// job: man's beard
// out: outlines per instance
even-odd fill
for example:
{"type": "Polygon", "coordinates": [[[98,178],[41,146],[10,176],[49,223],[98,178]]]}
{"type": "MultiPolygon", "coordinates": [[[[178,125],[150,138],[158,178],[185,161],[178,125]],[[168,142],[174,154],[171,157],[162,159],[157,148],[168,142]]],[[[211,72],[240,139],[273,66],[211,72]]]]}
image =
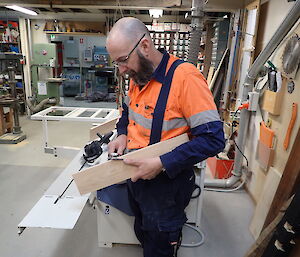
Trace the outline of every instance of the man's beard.
{"type": "Polygon", "coordinates": [[[146,85],[151,79],[154,71],[154,67],[152,62],[144,57],[141,52],[137,49],[137,51],[139,62],[139,68],[137,72],[130,70],[126,72],[129,76],[137,85],[142,86],[146,85]]]}

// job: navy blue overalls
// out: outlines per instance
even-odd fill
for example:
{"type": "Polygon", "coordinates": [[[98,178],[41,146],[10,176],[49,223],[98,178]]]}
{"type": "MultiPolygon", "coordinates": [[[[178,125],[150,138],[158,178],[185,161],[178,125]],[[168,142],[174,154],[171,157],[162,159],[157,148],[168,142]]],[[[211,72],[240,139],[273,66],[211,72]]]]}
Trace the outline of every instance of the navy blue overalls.
{"type": "MultiPolygon", "coordinates": [[[[133,183],[130,179],[127,180],[129,200],[130,204],[135,216],[135,220],[134,229],[137,237],[143,247],[144,257],[172,257],[176,256],[178,247],[171,245],[171,242],[179,242],[181,234],[182,227],[187,220],[184,210],[189,202],[194,188],[195,178],[192,167],[188,167],[175,178],[171,180],[165,172],[161,172],[158,176],[151,180],[139,180],[133,183]]],[[[177,66],[184,61],[178,60],[173,63],[165,77],[157,102],[154,112],[150,138],[150,145],[160,141],[164,114],[174,72],[177,66]]]]}

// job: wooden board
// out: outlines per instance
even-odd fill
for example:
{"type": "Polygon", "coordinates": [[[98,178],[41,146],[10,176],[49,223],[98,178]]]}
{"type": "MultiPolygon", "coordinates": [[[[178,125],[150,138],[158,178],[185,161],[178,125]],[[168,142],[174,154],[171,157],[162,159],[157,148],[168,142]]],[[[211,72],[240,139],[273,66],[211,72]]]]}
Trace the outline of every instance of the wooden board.
{"type": "Polygon", "coordinates": [[[274,149],[267,146],[259,140],[258,143],[258,162],[261,168],[265,171],[267,171],[272,164],[274,159],[274,155],[275,153],[274,149]]]}
{"type": "MultiPolygon", "coordinates": [[[[136,167],[124,164],[124,162],[119,160],[111,160],[101,164],[96,165],[81,172],[72,175],[80,193],[80,194],[84,194],[89,193],[120,182],[125,180],[133,176],[136,171],[136,167]]],[[[186,133],[177,137],[151,145],[142,149],[132,152],[121,157],[126,158],[132,158],[139,159],[157,157],[165,153],[172,151],[176,147],[184,143],[190,141],[186,133]]]]}
{"type": "Polygon", "coordinates": [[[228,47],[224,52],[219,64],[216,71],[214,73],[212,78],[209,82],[209,89],[212,91],[214,87],[215,82],[218,76],[220,70],[222,66],[228,51],[229,51],[228,47]]]}
{"type": "Polygon", "coordinates": [[[290,198],[282,207],[279,213],[276,217],[262,232],[251,247],[244,256],[245,257],[260,257],[262,256],[272,237],[278,224],[279,224],[283,217],[292,200],[292,198],[290,198]]]}
{"type": "Polygon", "coordinates": [[[297,187],[300,183],[300,160],[299,156],[300,148],[300,128],[298,128],[298,132],[296,137],[291,151],[288,160],[284,169],[283,174],[272,203],[265,221],[264,227],[268,226],[276,216],[284,202],[292,195],[297,187]]]}
{"type": "Polygon", "coordinates": [[[116,118],[111,120],[96,126],[90,129],[90,140],[94,140],[98,138],[97,133],[100,133],[98,134],[103,135],[115,129],[115,128],[118,118],[116,118]]]}
{"type": "Polygon", "coordinates": [[[207,78],[207,82],[209,86],[210,85],[212,77],[213,77],[215,67],[214,66],[210,66],[207,78]]]}
{"type": "Polygon", "coordinates": [[[275,168],[271,167],[268,173],[261,196],[257,204],[250,226],[250,230],[256,240],[258,238],[263,228],[264,222],[266,218],[273,199],[280,181],[281,177],[281,173],[279,173],[275,168]]]}
{"type": "MultiPolygon", "coordinates": [[[[265,90],[263,100],[263,102],[262,109],[274,115],[280,115],[282,108],[282,101],[284,93],[284,91],[283,87],[286,88],[283,86],[280,90],[279,92],[273,92],[269,90],[265,90]]],[[[283,80],[283,84],[285,80],[283,80]]]]}

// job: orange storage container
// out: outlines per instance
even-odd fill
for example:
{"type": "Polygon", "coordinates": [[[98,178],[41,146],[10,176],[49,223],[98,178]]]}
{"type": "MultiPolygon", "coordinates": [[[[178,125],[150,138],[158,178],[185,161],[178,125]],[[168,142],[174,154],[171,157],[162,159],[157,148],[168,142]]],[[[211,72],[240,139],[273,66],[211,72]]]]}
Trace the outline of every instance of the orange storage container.
{"type": "Polygon", "coordinates": [[[234,164],[234,160],[222,160],[216,157],[212,157],[207,159],[207,164],[214,178],[224,179],[229,177],[231,176],[231,172],[233,168],[234,164]]]}

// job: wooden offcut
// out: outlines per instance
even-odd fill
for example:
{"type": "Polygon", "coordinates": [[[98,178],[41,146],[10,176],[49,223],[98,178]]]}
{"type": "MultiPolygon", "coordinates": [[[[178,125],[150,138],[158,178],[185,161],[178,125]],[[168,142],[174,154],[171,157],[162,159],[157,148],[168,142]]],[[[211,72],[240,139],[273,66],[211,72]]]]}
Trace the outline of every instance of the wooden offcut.
{"type": "Polygon", "coordinates": [[[287,79],[283,77],[282,81],[282,85],[281,89],[277,92],[274,92],[269,90],[265,90],[263,99],[262,108],[264,110],[272,114],[273,115],[280,115],[282,107],[282,102],[284,93],[286,89],[287,79]]]}
{"type": "Polygon", "coordinates": [[[90,140],[93,140],[98,139],[97,133],[100,133],[98,134],[103,135],[110,132],[111,131],[115,129],[116,123],[118,119],[119,118],[116,118],[111,120],[96,126],[90,129],[90,140]]]}
{"type": "Polygon", "coordinates": [[[278,186],[281,179],[282,174],[275,169],[276,168],[271,167],[267,175],[266,181],[264,185],[263,191],[259,200],[256,207],[253,218],[250,225],[250,231],[256,240],[259,236],[263,228],[264,222],[267,216],[268,212],[269,209],[271,205],[278,186]]]}
{"type": "Polygon", "coordinates": [[[277,226],[279,224],[283,217],[293,198],[292,196],[288,201],[287,200],[281,208],[280,211],[276,217],[262,232],[251,247],[244,256],[245,257],[261,257],[264,253],[264,252],[268,245],[272,237],[273,236],[277,226]]]}
{"type": "Polygon", "coordinates": [[[283,174],[277,189],[267,216],[264,225],[264,227],[268,226],[276,216],[284,202],[294,193],[296,188],[300,186],[300,160],[299,156],[300,148],[300,128],[299,128],[292,148],[287,162],[283,172],[283,174]]]}
{"type": "Polygon", "coordinates": [[[274,149],[269,147],[263,143],[262,143],[260,139],[258,142],[258,163],[259,163],[261,168],[265,171],[267,171],[272,164],[274,159],[275,152],[274,149]]]}
{"type": "MultiPolygon", "coordinates": [[[[76,184],[80,193],[80,194],[84,194],[89,193],[120,182],[125,180],[133,176],[137,172],[137,167],[125,164],[122,160],[111,160],[104,163],[96,165],[81,172],[73,174],[73,177],[76,184]]],[[[190,141],[186,133],[168,140],[157,143],[133,152],[131,152],[122,156],[123,159],[140,159],[157,157],[161,155],[171,151],[178,146],[184,143],[190,141]]]]}

